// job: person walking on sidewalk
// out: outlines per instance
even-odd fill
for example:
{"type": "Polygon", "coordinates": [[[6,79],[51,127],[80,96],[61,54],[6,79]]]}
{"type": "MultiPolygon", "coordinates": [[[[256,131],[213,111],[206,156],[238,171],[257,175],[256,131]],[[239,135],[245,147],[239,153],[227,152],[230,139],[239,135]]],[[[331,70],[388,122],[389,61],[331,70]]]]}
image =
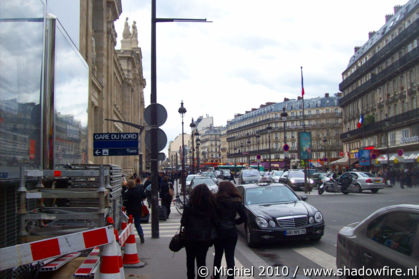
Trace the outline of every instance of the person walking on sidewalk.
{"type": "MultiPolygon", "coordinates": [[[[223,253],[225,253],[226,262],[228,270],[234,270],[234,254],[238,236],[236,225],[243,223],[246,219],[246,217],[242,202],[242,198],[234,184],[229,181],[220,182],[216,196],[216,207],[218,219],[217,233],[217,237],[214,243],[215,250],[213,278],[219,278],[220,274],[216,271],[220,269],[223,253]],[[237,214],[240,216],[236,219],[237,214]]],[[[234,276],[229,276],[226,278],[234,278],[234,276]]]]}
{"type": "Polygon", "coordinates": [[[162,207],[166,210],[167,214],[167,217],[168,219],[171,212],[171,210],[170,208],[172,199],[172,195],[170,195],[169,177],[165,175],[164,175],[161,181],[160,186],[160,195],[162,207]]]}
{"type": "Polygon", "coordinates": [[[144,191],[142,191],[143,187],[136,187],[135,180],[128,180],[128,189],[125,194],[125,202],[124,206],[126,207],[127,213],[128,215],[132,215],[134,220],[134,224],[135,226],[141,241],[141,243],[144,243],[144,235],[141,224],[142,207],[145,196],[144,191]]]}
{"type": "MultiPolygon", "coordinates": [[[[190,279],[195,279],[195,262],[196,260],[197,270],[201,267],[206,266],[206,255],[209,248],[212,244],[215,238],[216,224],[217,223],[215,207],[215,199],[213,195],[205,184],[200,184],[194,187],[190,195],[190,201],[185,207],[181,220],[181,224],[184,228],[186,240],[185,246],[186,254],[187,278],[190,279]]],[[[198,273],[198,278],[205,278],[198,273]]]]}

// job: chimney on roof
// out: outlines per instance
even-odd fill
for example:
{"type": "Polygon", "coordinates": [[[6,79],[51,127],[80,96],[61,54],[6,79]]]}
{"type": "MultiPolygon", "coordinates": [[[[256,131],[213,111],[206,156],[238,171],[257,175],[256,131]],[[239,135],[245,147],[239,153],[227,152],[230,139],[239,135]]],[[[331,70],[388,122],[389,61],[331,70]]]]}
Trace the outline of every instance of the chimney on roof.
{"type": "Polygon", "coordinates": [[[329,93],[325,93],[325,98],[329,98],[329,93]]]}
{"type": "Polygon", "coordinates": [[[286,102],[290,100],[288,98],[284,98],[284,102],[286,102]]]}
{"type": "Polygon", "coordinates": [[[297,100],[302,100],[302,97],[300,96],[298,96],[297,100]]]}
{"type": "Polygon", "coordinates": [[[391,19],[393,15],[391,14],[387,14],[389,15],[385,15],[385,21],[386,23],[391,19]]]}
{"type": "Polygon", "coordinates": [[[398,5],[394,6],[394,14],[395,14],[403,7],[401,5],[398,5]]]}
{"type": "Polygon", "coordinates": [[[368,33],[368,38],[371,39],[376,33],[376,31],[373,31],[368,33]]]}
{"type": "Polygon", "coordinates": [[[357,53],[358,51],[361,47],[357,46],[355,46],[354,49],[354,53],[357,53]]]}

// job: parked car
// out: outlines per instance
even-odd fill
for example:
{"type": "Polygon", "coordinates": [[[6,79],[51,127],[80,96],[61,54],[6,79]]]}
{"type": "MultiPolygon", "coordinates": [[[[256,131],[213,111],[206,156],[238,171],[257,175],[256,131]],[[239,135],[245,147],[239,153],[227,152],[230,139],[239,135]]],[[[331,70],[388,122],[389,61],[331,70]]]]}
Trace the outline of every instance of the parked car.
{"type": "MultiPolygon", "coordinates": [[[[305,180],[304,175],[304,171],[300,170],[288,170],[290,171],[285,171],[280,178],[278,182],[286,184],[289,186],[294,190],[304,190],[304,186],[305,180]]],[[[314,184],[314,183],[313,179],[311,179],[307,177],[307,183],[309,183],[313,188],[314,184]]]]}
{"type": "Polygon", "coordinates": [[[326,180],[327,182],[330,178],[327,177],[327,173],[323,172],[315,172],[317,173],[313,173],[310,178],[314,181],[314,185],[317,186],[318,186],[325,182],[326,180]]]}
{"type": "Polygon", "coordinates": [[[200,175],[194,174],[190,174],[186,177],[185,182],[185,184],[187,188],[189,187],[191,182],[194,177],[198,176],[200,175]]]}
{"type": "Polygon", "coordinates": [[[261,180],[261,176],[258,170],[248,168],[250,169],[245,169],[241,170],[238,179],[238,184],[242,184],[257,183],[261,180]]]}
{"type": "MultiPolygon", "coordinates": [[[[378,210],[360,222],[348,225],[344,227],[338,232],[336,262],[338,268],[348,268],[352,270],[358,270],[361,268],[374,268],[381,269],[386,266],[392,268],[400,268],[407,276],[408,269],[417,267],[419,260],[419,205],[394,205],[385,207],[378,210]]],[[[393,278],[393,276],[379,276],[382,278],[393,278]]],[[[415,278],[417,277],[400,276],[406,278],[415,278]]]]}
{"type": "Polygon", "coordinates": [[[279,170],[275,170],[271,172],[271,177],[274,183],[275,182],[279,182],[279,179],[284,172],[285,171],[279,170]]]}
{"type": "Polygon", "coordinates": [[[279,183],[275,183],[265,186],[259,186],[255,184],[243,185],[238,185],[238,190],[243,197],[243,201],[247,218],[244,229],[248,246],[254,246],[263,242],[268,242],[293,239],[309,239],[315,241],[320,240],[324,232],[324,222],[322,213],[310,204],[304,201],[307,196],[299,197],[289,186],[279,183]]]}
{"type": "Polygon", "coordinates": [[[359,193],[365,190],[369,190],[373,193],[377,193],[379,189],[383,189],[386,186],[384,178],[380,177],[377,177],[372,174],[368,172],[354,171],[350,171],[343,174],[342,175],[339,179],[344,176],[350,174],[348,175],[352,175],[353,182],[352,183],[359,193]]]}
{"type": "Polygon", "coordinates": [[[190,194],[190,191],[197,185],[202,184],[206,184],[210,191],[214,193],[218,192],[218,186],[214,180],[212,178],[203,176],[195,176],[191,181],[191,182],[187,190],[190,194]]]}

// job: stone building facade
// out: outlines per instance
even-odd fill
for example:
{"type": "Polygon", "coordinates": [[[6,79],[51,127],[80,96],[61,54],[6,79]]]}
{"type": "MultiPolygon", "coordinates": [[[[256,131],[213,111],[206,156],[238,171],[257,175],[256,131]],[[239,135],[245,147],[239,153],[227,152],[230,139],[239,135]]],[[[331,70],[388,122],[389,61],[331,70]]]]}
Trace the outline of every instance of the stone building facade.
{"type": "Polygon", "coordinates": [[[146,162],[144,138],[145,132],[141,133],[139,143],[140,156],[93,156],[93,133],[103,133],[140,132],[136,128],[117,122],[104,120],[110,119],[138,124],[144,126],[143,114],[144,110],[144,90],[146,83],[143,75],[141,50],[138,46],[138,33],[135,20],[130,28],[128,21],[126,21],[120,50],[115,49],[117,42],[117,35],[114,24],[122,12],[121,0],[93,0],[89,1],[80,1],[80,52],[88,63],[89,67],[88,146],[89,162],[99,164],[116,164],[121,166],[127,174],[145,171],[146,162]]]}
{"type": "Polygon", "coordinates": [[[342,148],[339,136],[342,128],[342,118],[341,109],[338,105],[339,94],[330,97],[327,92],[324,97],[313,98],[304,100],[304,121],[303,117],[303,102],[301,98],[291,100],[286,98],[280,103],[268,103],[241,114],[237,114],[232,121],[228,121],[227,126],[228,159],[230,164],[253,165],[261,164],[266,168],[276,169],[285,167],[287,157],[287,167],[301,167],[298,150],[298,133],[305,130],[311,132],[312,139],[311,162],[313,166],[327,165],[327,162],[340,158],[342,148]],[[288,115],[285,121],[280,116],[285,110],[288,115]],[[289,147],[289,152],[284,152],[283,147],[286,142],[289,147]]]}
{"type": "Polygon", "coordinates": [[[360,150],[370,150],[369,167],[384,167],[388,164],[394,166],[398,162],[402,164],[414,164],[419,156],[419,102],[418,98],[419,82],[419,0],[410,0],[403,6],[394,6],[394,15],[385,15],[386,23],[376,32],[370,32],[368,41],[361,47],[356,47],[355,52],[342,75],[343,79],[339,86],[344,95],[339,102],[343,112],[343,132],[341,136],[345,153],[353,163],[358,161],[360,150]],[[399,155],[401,149],[403,155],[399,155]]]}

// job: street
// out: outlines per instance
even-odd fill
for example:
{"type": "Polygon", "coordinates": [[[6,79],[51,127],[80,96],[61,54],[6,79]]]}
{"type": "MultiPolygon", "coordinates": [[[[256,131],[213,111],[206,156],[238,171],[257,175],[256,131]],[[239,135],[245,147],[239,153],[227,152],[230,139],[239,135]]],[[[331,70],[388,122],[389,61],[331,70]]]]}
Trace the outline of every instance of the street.
{"type": "MultiPolygon", "coordinates": [[[[269,273],[286,275],[288,274],[291,279],[296,271],[295,278],[321,278],[314,276],[303,276],[303,269],[316,269],[320,268],[335,269],[336,241],[338,231],[345,225],[362,220],[377,209],[385,206],[404,203],[419,204],[419,187],[401,189],[397,186],[386,188],[375,194],[369,192],[344,195],[340,193],[326,193],[320,196],[314,191],[309,194],[307,202],[318,208],[323,213],[326,224],[325,234],[319,242],[312,242],[304,241],[263,245],[256,248],[249,248],[245,241],[244,234],[241,230],[236,250],[236,266],[246,269],[253,269],[253,277],[245,276],[236,276],[236,278],[259,278],[268,277],[269,273]]],[[[160,221],[160,238],[170,238],[179,228],[180,215],[173,206],[170,218],[166,221],[160,221]]],[[[147,238],[151,238],[151,224],[142,224],[147,238]]],[[[212,264],[213,256],[213,248],[210,248],[207,257],[207,263],[210,268],[212,264]]],[[[304,192],[296,192],[300,195],[304,192]]]]}

